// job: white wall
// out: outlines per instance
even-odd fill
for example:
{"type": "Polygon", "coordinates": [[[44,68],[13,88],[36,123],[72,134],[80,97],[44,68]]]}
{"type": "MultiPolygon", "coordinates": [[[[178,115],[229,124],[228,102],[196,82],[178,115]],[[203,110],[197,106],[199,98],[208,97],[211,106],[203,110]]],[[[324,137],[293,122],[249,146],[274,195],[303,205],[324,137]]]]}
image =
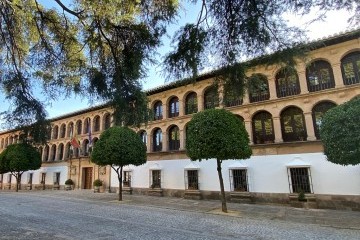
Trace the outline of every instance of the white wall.
{"type": "MultiPolygon", "coordinates": [[[[310,165],[314,193],[321,194],[356,195],[360,195],[360,165],[354,166],[343,166],[334,164],[327,161],[323,153],[311,153],[307,154],[296,154],[278,155],[254,156],[247,160],[240,161],[247,166],[249,182],[249,187],[251,192],[277,193],[290,193],[287,170],[287,164],[291,163],[294,159],[298,159],[310,165]]],[[[141,166],[128,166],[123,169],[132,171],[132,187],[139,188],[149,188],[150,182],[149,178],[150,168],[156,164],[162,169],[162,187],[169,189],[185,189],[184,172],[184,168],[192,162],[189,160],[163,160],[159,161],[151,161],[141,166]]],[[[216,167],[216,160],[211,159],[193,163],[199,166],[199,176],[200,190],[219,191],[219,182],[216,167]]],[[[229,167],[236,162],[233,160],[223,161],[222,168],[225,190],[230,192],[229,167]]],[[[116,173],[112,170],[111,176],[112,180],[111,184],[114,188],[118,186],[118,181],[116,173]]]]}

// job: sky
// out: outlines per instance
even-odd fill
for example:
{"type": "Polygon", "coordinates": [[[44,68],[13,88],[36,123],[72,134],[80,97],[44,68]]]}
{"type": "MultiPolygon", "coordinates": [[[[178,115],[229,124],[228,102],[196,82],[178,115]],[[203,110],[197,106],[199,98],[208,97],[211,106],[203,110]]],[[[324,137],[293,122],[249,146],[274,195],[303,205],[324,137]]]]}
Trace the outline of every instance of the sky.
{"type": "MultiPolygon", "coordinates": [[[[317,22],[307,25],[310,19],[314,18],[316,16],[316,12],[312,12],[310,16],[306,17],[291,15],[286,16],[290,24],[298,26],[304,29],[308,32],[308,36],[311,41],[320,38],[327,37],[350,29],[347,20],[349,16],[349,13],[344,10],[339,11],[332,11],[327,13],[326,17],[326,21],[317,22]]],[[[61,97],[56,101],[48,105],[46,108],[48,112],[49,118],[60,116],[72,112],[99,104],[101,103],[94,102],[91,106],[87,98],[76,96],[71,96],[69,97],[61,97]]],[[[199,11],[199,6],[193,6],[187,9],[183,8],[180,14],[180,17],[177,22],[168,27],[168,36],[163,36],[163,46],[159,48],[158,52],[159,54],[158,59],[160,63],[165,53],[171,51],[170,44],[171,40],[170,39],[174,32],[177,30],[187,22],[195,22],[199,11]]],[[[148,75],[145,79],[141,80],[142,84],[144,90],[150,89],[165,84],[165,78],[161,75],[161,66],[150,66],[148,70],[148,75]]],[[[0,112],[7,110],[8,106],[7,102],[4,98],[4,94],[0,91],[0,112]]]]}

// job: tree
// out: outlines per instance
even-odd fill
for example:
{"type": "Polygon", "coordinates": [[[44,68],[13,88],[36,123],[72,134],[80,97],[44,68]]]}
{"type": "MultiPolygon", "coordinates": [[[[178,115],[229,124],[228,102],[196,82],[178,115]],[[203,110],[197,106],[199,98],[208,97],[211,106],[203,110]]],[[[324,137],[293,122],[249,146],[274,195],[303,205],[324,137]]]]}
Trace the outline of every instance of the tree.
{"type": "MultiPolygon", "coordinates": [[[[155,55],[168,26],[174,21],[181,8],[181,3],[202,3],[198,21],[182,27],[174,38],[175,50],[165,57],[165,68],[170,75],[179,78],[186,76],[196,77],[199,71],[215,56],[218,61],[214,64],[210,63],[212,68],[220,68],[219,75],[241,93],[243,85],[244,67],[239,68],[237,62],[241,56],[252,57],[267,53],[269,49],[282,51],[275,58],[287,64],[294,64],[290,57],[299,52],[293,47],[302,40],[305,34],[296,28],[288,26],[283,17],[283,13],[306,14],[313,9],[321,9],[320,16],[328,10],[341,9],[354,10],[354,15],[352,19],[355,24],[360,22],[360,4],[359,0],[335,1],[311,0],[290,1],[276,0],[241,1],[203,0],[180,1],[176,0],[142,0],[136,1],[122,0],[102,1],[80,0],[65,1],[59,0],[50,1],[38,0],[0,0],[0,84],[6,97],[10,102],[10,109],[3,114],[11,128],[31,126],[37,122],[40,126],[44,125],[47,114],[43,104],[73,92],[86,97],[91,101],[98,100],[109,103],[115,110],[115,122],[130,125],[138,125],[148,119],[148,110],[146,106],[146,97],[141,88],[140,79],[145,76],[149,65],[156,62],[155,55]]],[[[36,127],[38,133],[45,133],[36,127]]]]}
{"type": "Polygon", "coordinates": [[[96,143],[92,152],[91,156],[91,160],[96,164],[103,166],[110,165],[113,170],[117,173],[119,184],[119,201],[122,201],[122,181],[123,167],[131,164],[137,166],[141,165],[146,163],[146,147],[139,136],[132,130],[126,127],[115,126],[110,128],[106,130],[101,134],[100,139],[96,143]]]}
{"type": "Polygon", "coordinates": [[[21,177],[24,172],[30,170],[38,170],[41,166],[41,156],[37,149],[30,145],[26,143],[15,143],[17,144],[12,144],[7,147],[0,155],[0,173],[10,172],[16,179],[16,191],[20,190],[21,182],[21,177]]]}
{"type": "Polygon", "coordinates": [[[217,163],[217,169],[220,185],[221,193],[222,211],[227,212],[226,200],[225,195],[224,186],[221,169],[222,160],[233,159],[246,159],[250,157],[253,152],[249,146],[249,138],[246,129],[240,119],[230,112],[223,109],[209,109],[195,114],[189,123],[188,126],[186,142],[186,148],[187,154],[192,161],[207,159],[206,160],[215,158],[217,163]]]}
{"type": "Polygon", "coordinates": [[[360,96],[345,103],[328,110],[322,118],[320,133],[321,139],[324,145],[324,153],[327,157],[327,160],[333,163],[343,165],[355,165],[360,164],[360,131],[359,127],[360,117],[360,96]]]}

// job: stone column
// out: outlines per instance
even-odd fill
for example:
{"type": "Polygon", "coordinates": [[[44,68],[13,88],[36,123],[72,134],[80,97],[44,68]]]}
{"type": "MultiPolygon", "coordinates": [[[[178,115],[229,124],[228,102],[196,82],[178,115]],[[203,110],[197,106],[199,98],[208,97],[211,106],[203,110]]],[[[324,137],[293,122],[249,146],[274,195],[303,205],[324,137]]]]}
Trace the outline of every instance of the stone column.
{"type": "Polygon", "coordinates": [[[197,92],[198,111],[199,112],[204,110],[204,99],[203,95],[202,95],[198,93],[197,92]]]}
{"type": "Polygon", "coordinates": [[[245,128],[248,133],[250,141],[250,145],[251,144],[255,143],[253,141],[252,130],[251,126],[251,122],[252,121],[248,120],[243,121],[245,122],[245,128]]]}
{"type": "Polygon", "coordinates": [[[180,146],[179,150],[184,150],[185,148],[185,130],[183,129],[179,129],[180,141],[180,146]]]}
{"type": "Polygon", "coordinates": [[[163,119],[166,119],[168,116],[168,109],[167,111],[168,108],[165,102],[164,104],[163,102],[162,107],[162,111],[163,109],[162,113],[163,119]]]}
{"type": "Polygon", "coordinates": [[[185,115],[185,113],[184,108],[185,110],[184,102],[183,101],[179,99],[179,116],[181,116],[185,115]]]}
{"type": "Polygon", "coordinates": [[[146,146],[148,154],[150,151],[151,153],[151,145],[152,147],[151,142],[151,134],[148,134],[146,131],[146,146]]]}
{"type": "Polygon", "coordinates": [[[170,150],[168,148],[168,134],[167,132],[163,132],[162,130],[162,151],[166,151],[170,150]]]}
{"type": "Polygon", "coordinates": [[[249,104],[250,103],[249,98],[249,93],[248,89],[246,89],[244,90],[243,101],[243,105],[249,104]]]}
{"type": "Polygon", "coordinates": [[[279,143],[283,142],[281,127],[280,117],[273,117],[274,132],[275,136],[275,143],[279,143]]]}
{"type": "Polygon", "coordinates": [[[307,134],[307,140],[310,141],[316,140],[314,128],[312,117],[312,112],[308,112],[304,113],[305,122],[307,134]]]}
{"type": "Polygon", "coordinates": [[[339,62],[332,65],[332,66],[334,77],[335,84],[335,88],[339,88],[344,87],[343,76],[342,77],[341,67],[341,63],[339,62]]]}
{"type": "MultiPolygon", "coordinates": [[[[304,71],[300,71],[302,72],[298,72],[299,81],[300,89],[300,93],[303,94],[309,93],[307,85],[306,74],[306,72],[304,71]]],[[[305,69],[305,66],[304,67],[305,69]]]]}
{"type": "Polygon", "coordinates": [[[269,90],[270,98],[268,99],[272,100],[277,98],[276,89],[275,78],[271,79],[268,80],[269,90]]]}

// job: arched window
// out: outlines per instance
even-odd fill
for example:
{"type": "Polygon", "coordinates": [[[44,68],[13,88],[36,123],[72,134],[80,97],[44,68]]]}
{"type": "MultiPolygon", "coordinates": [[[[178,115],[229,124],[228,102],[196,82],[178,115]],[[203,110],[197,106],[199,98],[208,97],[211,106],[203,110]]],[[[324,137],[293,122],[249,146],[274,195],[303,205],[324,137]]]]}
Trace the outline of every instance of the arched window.
{"type": "Polygon", "coordinates": [[[160,128],[158,128],[154,130],[153,135],[153,151],[155,152],[162,151],[162,132],[160,128]]]}
{"type": "Polygon", "coordinates": [[[74,126],[73,122],[70,122],[67,127],[67,137],[71,137],[74,136],[74,126]]]}
{"type": "Polygon", "coordinates": [[[323,115],[330,109],[336,106],[336,104],[329,102],[325,101],[327,102],[321,102],[315,105],[312,110],[313,123],[315,132],[315,135],[317,139],[320,139],[320,131],[322,120],[323,115]]]}
{"type": "Polygon", "coordinates": [[[169,118],[175,117],[179,116],[179,99],[176,97],[172,97],[170,101],[169,102],[169,118]]]}
{"type": "Polygon", "coordinates": [[[298,77],[296,70],[288,67],[289,68],[284,68],[279,71],[276,76],[276,83],[277,97],[279,98],[294,95],[300,94],[300,89],[298,77]]]}
{"type": "Polygon", "coordinates": [[[219,98],[217,90],[217,88],[212,86],[205,91],[204,96],[204,109],[211,109],[219,106],[219,98]]]}
{"type": "Polygon", "coordinates": [[[84,156],[88,156],[89,154],[89,141],[90,140],[86,139],[83,141],[82,148],[82,152],[84,156]]]}
{"type": "Polygon", "coordinates": [[[58,160],[61,161],[63,160],[64,154],[64,146],[61,142],[61,144],[59,144],[58,149],[58,160]]]}
{"type": "Polygon", "coordinates": [[[66,125],[64,124],[62,124],[60,128],[60,138],[65,138],[66,130],[66,125]]]}
{"type": "Polygon", "coordinates": [[[233,89],[225,88],[224,101],[224,103],[226,107],[230,107],[235,106],[242,105],[243,101],[243,99],[241,95],[233,89]]]}
{"type": "Polygon", "coordinates": [[[345,85],[349,85],[353,84],[360,83],[360,51],[357,51],[346,55],[341,61],[341,68],[343,77],[343,81],[345,85]]]}
{"type": "Polygon", "coordinates": [[[195,92],[191,92],[186,96],[185,105],[185,114],[188,114],[197,113],[198,109],[197,94],[195,92]]]}
{"type": "Polygon", "coordinates": [[[50,153],[50,161],[55,161],[56,157],[56,145],[54,145],[56,144],[52,145],[50,153]]]}
{"type": "Polygon", "coordinates": [[[48,162],[49,154],[49,147],[47,144],[44,149],[43,159],[42,160],[46,162],[47,160],[48,162]]]}
{"type": "Polygon", "coordinates": [[[249,99],[251,103],[253,102],[257,102],[267,100],[270,98],[269,90],[268,81],[266,76],[262,74],[253,74],[249,77],[248,81],[249,93],[249,99]]]}
{"type": "Polygon", "coordinates": [[[56,125],[55,127],[54,125],[53,132],[52,138],[54,139],[58,139],[58,126],[56,125]]]}
{"type": "Polygon", "coordinates": [[[83,130],[84,134],[90,133],[89,132],[91,127],[91,123],[90,118],[86,118],[84,122],[84,132],[83,130]]]}
{"type": "Polygon", "coordinates": [[[103,129],[105,130],[109,128],[110,128],[111,124],[111,115],[108,113],[104,115],[104,127],[103,129]]]}
{"type": "Polygon", "coordinates": [[[65,159],[70,159],[70,156],[72,156],[72,150],[70,142],[68,142],[65,147],[65,159]]]}
{"type": "Polygon", "coordinates": [[[82,121],[80,120],[79,119],[76,123],[76,128],[77,130],[76,131],[78,135],[81,135],[82,133],[82,121]]]}
{"type": "Polygon", "coordinates": [[[100,115],[99,117],[98,115],[94,117],[93,122],[93,132],[97,132],[100,131],[100,115]]]}
{"type": "Polygon", "coordinates": [[[157,101],[154,105],[153,109],[154,113],[154,120],[161,120],[163,118],[162,107],[162,103],[161,101],[157,101]]]}
{"type": "Polygon", "coordinates": [[[297,141],[302,141],[306,140],[307,136],[305,122],[303,112],[302,110],[296,107],[290,107],[286,109],[281,113],[281,119],[282,134],[284,142],[297,141]]]}
{"type": "Polygon", "coordinates": [[[271,114],[265,111],[261,111],[254,115],[252,121],[253,137],[255,145],[256,144],[262,144],[272,142],[270,143],[274,142],[275,137],[274,134],[272,116],[271,114]]]}
{"type": "Polygon", "coordinates": [[[172,126],[169,130],[169,150],[175,151],[173,150],[179,150],[180,146],[180,135],[179,128],[176,126],[172,126]]]}
{"type": "Polygon", "coordinates": [[[139,132],[139,135],[142,141],[146,146],[147,144],[147,134],[145,130],[143,130],[139,132]]]}
{"type": "Polygon", "coordinates": [[[95,137],[96,138],[93,138],[92,142],[94,143],[91,145],[95,146],[95,144],[98,140],[99,139],[95,137]]]}
{"type": "Polygon", "coordinates": [[[308,88],[309,92],[319,91],[325,89],[334,88],[335,86],[334,78],[333,73],[331,66],[328,62],[321,60],[311,63],[306,69],[306,75],[308,88]]]}

